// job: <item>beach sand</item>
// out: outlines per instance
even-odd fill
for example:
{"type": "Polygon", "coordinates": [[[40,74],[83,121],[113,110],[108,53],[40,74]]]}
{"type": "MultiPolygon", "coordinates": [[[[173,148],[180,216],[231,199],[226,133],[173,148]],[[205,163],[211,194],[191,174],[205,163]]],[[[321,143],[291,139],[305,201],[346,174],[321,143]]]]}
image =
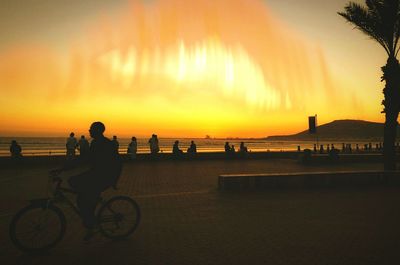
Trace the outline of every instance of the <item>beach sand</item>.
{"type": "Polygon", "coordinates": [[[117,194],[124,194],[134,197],[142,208],[142,221],[137,231],[128,240],[113,242],[98,235],[88,244],[83,244],[83,231],[79,218],[67,209],[67,233],[62,242],[46,255],[30,256],[20,252],[12,246],[8,238],[8,225],[13,214],[30,199],[46,196],[47,170],[55,166],[33,166],[22,168],[0,170],[0,264],[7,264],[396,264],[399,259],[400,239],[400,188],[383,186],[328,189],[281,190],[249,192],[218,192],[217,187],[218,174],[239,173],[293,172],[318,171],[373,170],[382,169],[382,164],[368,163],[305,166],[291,159],[270,159],[266,160],[215,160],[193,161],[144,161],[125,164],[118,191],[105,191],[104,198],[117,194]]]}

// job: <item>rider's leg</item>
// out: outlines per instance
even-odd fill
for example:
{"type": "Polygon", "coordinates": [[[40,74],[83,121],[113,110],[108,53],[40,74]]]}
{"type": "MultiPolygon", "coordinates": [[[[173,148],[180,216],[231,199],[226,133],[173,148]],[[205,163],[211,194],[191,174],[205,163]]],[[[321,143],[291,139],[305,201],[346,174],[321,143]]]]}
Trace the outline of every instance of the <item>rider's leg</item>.
{"type": "Polygon", "coordinates": [[[83,224],[86,228],[90,229],[94,228],[94,227],[96,223],[95,212],[96,206],[100,196],[100,192],[90,191],[89,191],[85,193],[79,193],[77,199],[77,205],[80,211],[83,223],[83,224]]]}
{"type": "Polygon", "coordinates": [[[98,193],[91,191],[93,192],[82,193],[78,194],[77,201],[77,205],[80,210],[81,215],[84,227],[87,229],[86,233],[83,239],[87,242],[94,236],[96,230],[95,229],[96,221],[95,212],[96,206],[100,196],[100,192],[96,192],[98,193]]]}
{"type": "Polygon", "coordinates": [[[95,223],[95,210],[101,191],[98,186],[96,182],[93,178],[93,173],[89,171],[90,172],[85,172],[79,175],[74,176],[70,177],[69,181],[68,181],[73,190],[74,190],[78,193],[77,200],[77,205],[81,215],[83,222],[84,226],[89,229],[94,227],[95,223]]]}

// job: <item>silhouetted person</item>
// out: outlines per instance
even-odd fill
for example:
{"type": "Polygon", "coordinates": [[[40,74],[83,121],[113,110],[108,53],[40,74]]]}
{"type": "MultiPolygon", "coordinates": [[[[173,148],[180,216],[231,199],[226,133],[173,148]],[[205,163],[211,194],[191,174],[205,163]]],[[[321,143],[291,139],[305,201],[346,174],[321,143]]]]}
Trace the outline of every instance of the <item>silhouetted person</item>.
{"type": "Polygon", "coordinates": [[[131,140],[131,141],[128,146],[128,151],[127,149],[128,154],[130,157],[131,160],[136,159],[137,149],[137,141],[136,137],[132,137],[131,140]]]}
{"type": "Polygon", "coordinates": [[[324,153],[324,149],[323,145],[320,145],[320,148],[319,153],[322,154],[324,153]]]}
{"type": "MultiPolygon", "coordinates": [[[[121,173],[122,163],[118,153],[115,148],[113,142],[104,136],[105,127],[103,123],[99,122],[93,122],[89,130],[90,135],[93,139],[90,144],[89,159],[90,169],[78,175],[71,176],[68,181],[73,190],[77,191],[77,205],[80,211],[84,226],[88,229],[84,240],[90,239],[94,233],[93,229],[95,225],[95,208],[100,196],[101,192],[110,187],[115,186],[121,173]]],[[[78,162],[55,171],[64,171],[75,167],[80,164],[78,162]]]]}
{"type": "MultiPolygon", "coordinates": [[[[247,156],[248,152],[248,148],[244,145],[244,142],[241,142],[239,148],[238,153],[239,157],[243,158],[247,156]]],[[[300,147],[301,146],[297,147],[300,148],[300,147]]]]}
{"type": "MultiPolygon", "coordinates": [[[[302,154],[301,159],[302,163],[307,164],[309,164],[311,161],[312,156],[311,154],[311,150],[306,148],[306,149],[303,150],[303,156],[302,154]]],[[[316,144],[314,144],[314,147],[315,151],[313,152],[316,152],[316,144]]]]}
{"type": "Polygon", "coordinates": [[[187,153],[192,154],[196,154],[197,152],[197,147],[193,140],[192,140],[190,145],[188,149],[187,148],[187,153]]]}
{"type": "Polygon", "coordinates": [[[316,153],[317,151],[317,144],[314,144],[313,148],[313,152],[316,153]]]}
{"type": "Polygon", "coordinates": [[[22,149],[20,145],[18,144],[16,140],[12,140],[10,146],[9,150],[10,150],[11,157],[14,159],[18,159],[22,157],[22,149]]]}
{"type": "Polygon", "coordinates": [[[80,154],[80,156],[84,157],[84,158],[88,156],[89,150],[89,143],[87,139],[86,139],[84,135],[83,134],[78,142],[78,147],[80,154]]]}
{"type": "Polygon", "coordinates": [[[226,142],[224,147],[226,156],[231,158],[232,157],[235,155],[235,149],[234,145],[231,145],[230,147],[229,142],[226,142]]]}
{"type": "Polygon", "coordinates": [[[183,153],[183,152],[179,147],[179,142],[177,139],[174,143],[172,152],[175,158],[176,157],[181,157],[183,153]]]}
{"type": "Polygon", "coordinates": [[[117,139],[117,136],[114,135],[113,138],[112,143],[113,141],[114,146],[118,153],[119,151],[119,143],[117,139]]]}
{"type": "Polygon", "coordinates": [[[150,138],[148,142],[150,146],[150,151],[152,155],[156,155],[159,151],[159,143],[157,135],[153,134],[151,138],[150,138]]]}
{"type": "Polygon", "coordinates": [[[67,151],[66,156],[67,154],[67,159],[71,159],[74,158],[75,154],[75,151],[78,145],[77,139],[75,137],[73,132],[71,132],[69,138],[67,138],[66,145],[66,149],[67,151]]]}
{"type": "Polygon", "coordinates": [[[339,158],[339,150],[334,148],[332,145],[332,148],[329,150],[328,155],[329,158],[331,162],[336,162],[339,158]]]}
{"type": "Polygon", "coordinates": [[[231,153],[231,148],[229,144],[229,142],[226,142],[224,147],[225,151],[226,155],[227,154],[231,153]]]}
{"type": "Polygon", "coordinates": [[[331,145],[327,144],[327,153],[331,152],[330,151],[330,146],[331,145]]]}
{"type": "Polygon", "coordinates": [[[244,142],[241,142],[240,145],[239,149],[239,153],[247,153],[248,151],[247,147],[244,145],[244,142]]]}

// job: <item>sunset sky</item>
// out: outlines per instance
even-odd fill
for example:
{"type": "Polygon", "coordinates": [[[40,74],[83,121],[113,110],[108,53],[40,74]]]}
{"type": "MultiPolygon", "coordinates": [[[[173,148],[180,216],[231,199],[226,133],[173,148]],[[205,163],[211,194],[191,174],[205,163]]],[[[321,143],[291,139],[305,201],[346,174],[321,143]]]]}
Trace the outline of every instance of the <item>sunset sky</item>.
{"type": "Polygon", "coordinates": [[[143,137],[156,133],[161,137],[262,137],[270,135],[294,133],[307,128],[307,116],[317,114],[319,125],[337,119],[361,119],[373,121],[383,121],[381,102],[383,98],[380,67],[385,64],[386,57],[383,48],[356,30],[337,14],[349,2],[345,0],[140,0],[133,1],[123,0],[2,0],[0,7],[0,136],[57,136],[68,135],[70,131],[86,133],[91,122],[99,120],[105,123],[109,134],[143,137]]]}

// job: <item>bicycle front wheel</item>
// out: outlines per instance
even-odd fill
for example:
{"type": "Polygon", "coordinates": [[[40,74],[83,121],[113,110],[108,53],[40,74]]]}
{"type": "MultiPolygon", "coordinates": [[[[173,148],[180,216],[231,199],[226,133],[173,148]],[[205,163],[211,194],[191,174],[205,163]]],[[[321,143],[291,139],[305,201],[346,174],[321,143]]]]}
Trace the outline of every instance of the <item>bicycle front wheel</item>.
{"type": "Polygon", "coordinates": [[[97,218],[99,226],[100,231],[105,237],[113,239],[122,239],[127,237],[133,233],[136,229],[140,222],[141,214],[139,206],[132,198],[125,196],[116,196],[107,201],[99,210],[97,218]]]}
{"type": "Polygon", "coordinates": [[[52,205],[47,206],[45,205],[29,205],[18,212],[13,218],[10,224],[10,231],[9,231],[11,240],[18,249],[25,252],[40,252],[45,251],[55,246],[64,236],[66,228],[66,220],[64,215],[60,209],[52,205]]]}

